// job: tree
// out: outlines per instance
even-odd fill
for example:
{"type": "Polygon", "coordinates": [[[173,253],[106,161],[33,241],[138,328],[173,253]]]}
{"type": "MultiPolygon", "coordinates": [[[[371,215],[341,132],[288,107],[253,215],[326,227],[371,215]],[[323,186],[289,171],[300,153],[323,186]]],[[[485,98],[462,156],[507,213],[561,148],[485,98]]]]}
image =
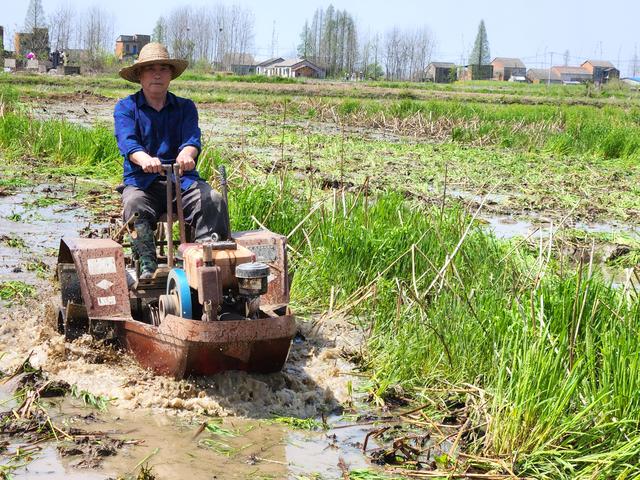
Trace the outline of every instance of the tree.
{"type": "Polygon", "coordinates": [[[387,78],[395,80],[408,80],[419,81],[423,79],[427,65],[430,63],[433,50],[435,43],[432,34],[427,26],[413,30],[402,30],[397,26],[386,33],[384,41],[384,55],[386,74],[387,78]]]}
{"type": "Polygon", "coordinates": [[[202,7],[194,10],[191,6],[176,7],[166,18],[165,25],[165,41],[169,49],[175,57],[203,64],[214,64],[216,68],[229,68],[232,64],[245,59],[245,54],[252,48],[254,24],[254,18],[252,13],[249,9],[238,6],[227,6],[220,3],[212,7],[202,7]]]}
{"type": "Polygon", "coordinates": [[[70,6],[59,6],[57,10],[51,15],[49,20],[50,30],[49,34],[50,38],[51,48],[58,50],[66,50],[70,48],[71,42],[71,34],[73,30],[73,21],[75,13],[70,6]]]}
{"type": "Polygon", "coordinates": [[[366,66],[366,78],[368,78],[374,80],[379,80],[384,76],[384,72],[383,67],[376,63],[373,63],[366,66]]]}
{"type": "Polygon", "coordinates": [[[300,36],[301,41],[297,48],[298,55],[303,58],[307,58],[311,51],[312,43],[311,32],[309,26],[308,21],[305,21],[304,29],[300,36]]]}
{"type": "Polygon", "coordinates": [[[307,19],[300,35],[300,42],[297,48],[298,54],[325,68],[328,76],[334,76],[344,73],[353,73],[358,59],[358,38],[356,24],[351,14],[345,10],[337,10],[330,4],[325,11],[321,8],[316,10],[310,25],[307,19]]]}
{"type": "Polygon", "coordinates": [[[41,0],[30,0],[27,10],[24,27],[24,32],[28,34],[25,38],[24,48],[37,53],[39,57],[44,57],[48,56],[49,50],[49,38],[46,29],[46,19],[41,0]]]}
{"type": "Polygon", "coordinates": [[[113,36],[114,24],[114,17],[110,14],[96,5],[94,5],[87,10],[83,21],[82,38],[82,45],[87,54],[88,59],[92,67],[101,68],[100,61],[104,54],[111,49],[111,44],[113,36]]]}
{"type": "Polygon", "coordinates": [[[42,28],[46,28],[46,21],[45,14],[44,10],[42,6],[42,0],[30,0],[25,19],[24,31],[30,33],[35,29],[42,28]]]}
{"type": "Polygon", "coordinates": [[[473,49],[469,59],[469,65],[486,65],[490,63],[490,52],[488,39],[486,30],[484,20],[481,20],[478,30],[473,49]]]}
{"type": "Polygon", "coordinates": [[[164,17],[162,15],[157,21],[152,33],[152,41],[164,44],[166,44],[167,23],[164,17]]]}
{"type": "Polygon", "coordinates": [[[194,49],[194,44],[191,38],[190,26],[194,15],[190,6],[182,6],[173,10],[167,19],[167,40],[168,46],[175,57],[188,60],[192,60],[194,49]]]}

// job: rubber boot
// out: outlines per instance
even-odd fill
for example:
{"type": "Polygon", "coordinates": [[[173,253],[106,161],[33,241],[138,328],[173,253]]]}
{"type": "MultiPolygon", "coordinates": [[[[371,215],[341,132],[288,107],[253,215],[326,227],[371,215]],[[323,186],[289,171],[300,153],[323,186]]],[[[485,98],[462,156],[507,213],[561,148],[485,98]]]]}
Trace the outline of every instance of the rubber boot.
{"type": "Polygon", "coordinates": [[[153,231],[148,223],[135,223],[134,230],[131,234],[132,242],[131,242],[133,254],[138,258],[140,266],[140,280],[152,279],[157,267],[157,262],[155,244],[153,231]]]}

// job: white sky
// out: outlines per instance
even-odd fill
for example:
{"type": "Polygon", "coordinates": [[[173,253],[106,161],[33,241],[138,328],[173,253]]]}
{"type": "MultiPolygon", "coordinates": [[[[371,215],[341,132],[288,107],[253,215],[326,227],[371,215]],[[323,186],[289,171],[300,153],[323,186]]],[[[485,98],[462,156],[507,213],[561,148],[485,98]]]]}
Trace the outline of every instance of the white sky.
{"type": "MultiPolygon", "coordinates": [[[[485,20],[492,56],[520,57],[528,67],[546,67],[554,52],[554,64],[562,64],[562,56],[567,49],[571,52],[571,63],[578,64],[587,58],[607,59],[619,66],[623,75],[627,74],[636,48],[640,42],[640,1],[636,0],[430,0],[337,0],[332,2],[336,8],[348,10],[356,19],[360,33],[383,33],[394,26],[405,27],[429,26],[438,44],[432,60],[460,62],[461,55],[470,53],[480,19],[485,20]]],[[[276,54],[286,56],[293,54],[305,21],[311,19],[316,8],[329,6],[329,2],[297,0],[241,0],[237,2],[213,0],[109,0],[101,2],[72,0],[41,0],[46,14],[51,14],[60,4],[71,4],[79,12],[95,3],[115,15],[115,35],[139,33],[150,34],[158,17],[169,13],[177,6],[190,4],[195,7],[224,3],[229,4],[236,3],[249,8],[255,15],[255,53],[258,59],[270,56],[274,21],[277,35],[276,54]]],[[[0,25],[5,26],[5,44],[10,41],[9,35],[22,27],[29,0],[0,0],[0,25]]]]}

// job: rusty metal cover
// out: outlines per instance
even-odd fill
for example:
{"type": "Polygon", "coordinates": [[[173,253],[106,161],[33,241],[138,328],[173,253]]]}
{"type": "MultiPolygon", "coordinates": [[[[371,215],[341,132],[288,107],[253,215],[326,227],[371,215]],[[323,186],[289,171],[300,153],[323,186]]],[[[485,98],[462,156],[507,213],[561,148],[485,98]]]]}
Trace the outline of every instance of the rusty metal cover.
{"type": "Polygon", "coordinates": [[[59,260],[65,260],[72,256],[77,272],[83,299],[89,318],[104,318],[108,317],[127,318],[131,316],[128,290],[125,273],[124,256],[122,246],[114,241],[109,239],[66,238],[61,241],[59,260]]]}
{"type": "Polygon", "coordinates": [[[258,373],[271,373],[281,370],[287,358],[296,327],[295,318],[291,315],[279,316],[252,320],[202,322],[168,315],[158,328],[135,320],[118,323],[120,339],[142,366],[160,374],[183,378],[188,375],[209,375],[229,370],[241,370],[258,373]]]}
{"type": "Polygon", "coordinates": [[[256,255],[256,261],[269,265],[270,269],[270,273],[267,293],[261,297],[261,305],[281,305],[289,303],[289,286],[288,265],[286,247],[287,237],[267,230],[255,230],[248,231],[234,232],[232,236],[236,240],[238,244],[244,246],[256,255]]]}

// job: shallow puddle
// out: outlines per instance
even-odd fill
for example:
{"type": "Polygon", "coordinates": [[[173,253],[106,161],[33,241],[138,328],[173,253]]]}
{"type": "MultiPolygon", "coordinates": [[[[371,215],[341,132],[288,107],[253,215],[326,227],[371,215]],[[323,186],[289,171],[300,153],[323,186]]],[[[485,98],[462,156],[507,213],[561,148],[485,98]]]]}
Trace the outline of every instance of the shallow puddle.
{"type": "MultiPolygon", "coordinates": [[[[506,239],[510,239],[516,237],[549,237],[552,227],[554,233],[558,231],[559,222],[552,224],[539,218],[531,220],[508,215],[486,216],[480,216],[486,223],[488,229],[492,231],[497,238],[506,239]]],[[[631,225],[614,222],[599,222],[595,223],[581,222],[574,223],[566,223],[561,227],[584,231],[588,233],[622,234],[640,242],[640,229],[631,225]]]]}
{"type": "MultiPolygon", "coordinates": [[[[45,444],[27,466],[14,472],[15,478],[46,478],[54,480],[81,479],[107,479],[136,473],[141,463],[148,465],[157,479],[191,478],[196,479],[273,479],[296,478],[300,475],[320,474],[325,478],[338,478],[342,477],[341,463],[351,469],[371,467],[360,450],[360,446],[367,432],[366,427],[352,427],[321,431],[298,431],[276,423],[238,418],[208,418],[211,429],[204,429],[198,421],[147,410],[132,411],[112,408],[106,413],[98,413],[78,406],[78,400],[64,399],[49,409],[55,422],[62,422],[89,432],[108,433],[110,438],[129,441],[116,455],[98,458],[92,468],[83,468],[88,457],[76,456],[62,456],[53,443],[45,444]]],[[[20,444],[13,441],[8,451],[14,451],[20,444]]]]}
{"type": "Polygon", "coordinates": [[[70,207],[63,203],[71,195],[67,189],[59,185],[53,186],[40,186],[31,190],[22,191],[15,195],[0,197],[0,280],[17,280],[31,283],[36,277],[36,269],[28,269],[25,264],[41,261],[51,267],[55,260],[54,252],[58,249],[61,238],[65,236],[77,236],[81,231],[91,227],[91,215],[86,209],[70,207]]]}

